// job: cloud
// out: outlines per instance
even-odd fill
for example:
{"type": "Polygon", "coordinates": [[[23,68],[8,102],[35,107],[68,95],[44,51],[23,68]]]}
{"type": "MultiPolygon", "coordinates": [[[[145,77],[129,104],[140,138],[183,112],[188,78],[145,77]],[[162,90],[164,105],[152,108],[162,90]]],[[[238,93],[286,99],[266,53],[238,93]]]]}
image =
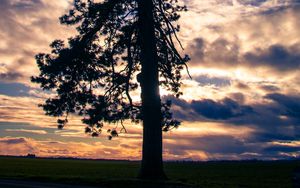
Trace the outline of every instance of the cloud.
{"type": "Polygon", "coordinates": [[[244,95],[236,92],[235,95],[231,95],[235,100],[229,98],[225,98],[220,100],[206,99],[186,101],[187,100],[173,98],[169,96],[165,99],[171,99],[173,102],[172,110],[175,117],[184,122],[199,122],[199,125],[204,122],[224,123],[224,130],[226,126],[233,125],[239,127],[247,127],[253,130],[251,136],[248,140],[249,143],[256,142],[270,142],[274,140],[286,140],[290,141],[300,139],[299,129],[300,130],[299,112],[300,110],[299,100],[300,101],[298,96],[292,96],[274,93],[266,95],[263,101],[250,104],[245,103],[244,95]]]}
{"type": "Polygon", "coordinates": [[[236,117],[242,116],[248,113],[252,113],[253,111],[251,107],[247,106],[241,106],[240,104],[233,100],[229,98],[225,98],[224,100],[218,101],[217,102],[210,99],[205,99],[197,101],[193,101],[191,102],[191,106],[195,111],[197,113],[207,118],[211,119],[220,120],[218,119],[224,120],[236,117]]]}
{"type": "MultiPolygon", "coordinates": [[[[183,99],[164,97],[173,99],[173,110],[175,116],[184,122],[178,130],[165,134],[165,151],[164,155],[166,159],[205,159],[239,159],[258,158],[267,159],[282,158],[282,154],[288,156],[292,155],[298,146],[279,146],[273,142],[291,141],[300,140],[299,105],[299,62],[300,46],[299,33],[300,27],[299,23],[300,11],[297,1],[282,0],[278,1],[262,0],[213,0],[209,1],[185,0],[191,11],[182,14],[180,36],[188,54],[192,56],[190,67],[194,80],[190,81],[184,80],[183,88],[186,92],[183,99]]],[[[142,127],[127,123],[129,134],[125,134],[109,143],[104,135],[100,138],[89,138],[83,132],[83,127],[79,118],[71,115],[70,126],[61,132],[56,130],[56,119],[44,116],[44,112],[36,106],[47,96],[42,94],[29,83],[29,76],[38,73],[34,58],[35,53],[49,51],[48,44],[56,38],[65,39],[74,34],[74,30],[60,25],[57,18],[62,15],[70,4],[70,1],[62,0],[51,1],[45,0],[2,0],[0,7],[0,38],[0,95],[0,122],[0,146],[0,154],[26,155],[33,152],[40,156],[72,156],[94,158],[121,158],[140,159],[141,153],[142,127]],[[33,125],[22,125],[17,122],[31,124],[33,125]]]]}
{"type": "Polygon", "coordinates": [[[23,132],[28,133],[39,134],[43,135],[48,133],[44,130],[35,130],[21,129],[5,129],[5,131],[10,132],[23,132]]]}
{"type": "MultiPolygon", "coordinates": [[[[244,70],[257,77],[263,77],[267,75],[276,75],[281,76],[281,72],[287,72],[297,73],[300,64],[299,60],[300,54],[300,48],[299,33],[300,25],[297,18],[300,18],[300,4],[294,4],[290,2],[286,2],[281,6],[282,8],[267,14],[253,14],[246,16],[239,16],[241,17],[226,23],[211,24],[204,27],[199,31],[199,35],[193,35],[194,39],[190,41],[187,47],[187,52],[192,58],[190,65],[191,67],[210,68],[221,70],[234,71],[243,68],[244,70]]],[[[252,1],[244,2],[247,4],[259,4],[264,6],[271,1],[262,2],[252,1]]]]}
{"type": "Polygon", "coordinates": [[[211,43],[203,39],[195,39],[189,48],[191,52],[192,61],[190,64],[193,66],[216,67],[222,67],[230,69],[234,69],[240,67],[244,67],[249,68],[253,67],[258,68],[267,68],[278,72],[291,71],[297,71],[300,66],[300,43],[295,44],[291,46],[284,46],[280,44],[274,44],[265,48],[257,48],[252,51],[243,53],[239,51],[239,42],[235,41],[229,41],[223,38],[219,38],[212,42],[211,43]]]}
{"type": "Polygon", "coordinates": [[[74,29],[59,25],[58,17],[62,15],[68,6],[68,1],[60,0],[53,2],[42,0],[29,0],[23,1],[1,0],[0,15],[1,19],[0,24],[0,36],[2,40],[0,43],[0,62],[3,70],[0,69],[0,80],[8,82],[22,82],[29,83],[29,78],[33,73],[37,73],[37,67],[35,64],[34,55],[40,52],[47,52],[49,49],[48,45],[53,39],[60,38],[64,39],[74,32],[74,29]]]}
{"type": "Polygon", "coordinates": [[[37,98],[41,98],[45,99],[52,95],[54,93],[47,91],[43,91],[42,89],[34,88],[30,86],[26,85],[22,83],[14,82],[1,82],[0,80],[0,95],[4,95],[14,97],[28,97],[37,98]]]}
{"type": "Polygon", "coordinates": [[[267,1],[269,0],[238,0],[239,3],[243,5],[258,6],[259,6],[266,2],[267,1]]]}
{"type": "Polygon", "coordinates": [[[283,71],[287,71],[296,70],[300,67],[300,44],[295,44],[299,48],[293,47],[285,47],[281,45],[277,44],[278,45],[272,45],[266,49],[256,49],[255,52],[250,52],[245,54],[244,57],[249,66],[266,66],[277,70],[281,72],[283,71]]]}
{"type": "Polygon", "coordinates": [[[284,115],[296,118],[300,120],[300,96],[288,96],[278,93],[267,94],[266,98],[270,99],[274,101],[278,104],[280,105],[280,109],[285,109],[284,113],[281,115],[284,115]]]}
{"type": "Polygon", "coordinates": [[[11,144],[17,144],[26,143],[26,139],[24,138],[3,138],[5,139],[1,139],[0,142],[0,143],[11,144]]]}
{"type": "Polygon", "coordinates": [[[230,93],[230,98],[232,98],[232,100],[233,100],[240,104],[244,104],[245,102],[245,95],[244,94],[239,92],[234,92],[236,93],[230,93]]]}
{"type": "MultiPolygon", "coordinates": [[[[60,156],[69,157],[89,158],[108,159],[135,159],[140,158],[140,151],[137,150],[137,146],[125,149],[123,145],[122,146],[115,142],[111,141],[110,146],[107,146],[102,143],[95,141],[93,143],[75,142],[71,142],[63,141],[65,142],[51,141],[41,141],[29,138],[22,137],[16,138],[9,137],[0,138],[0,155],[26,155],[30,153],[36,154],[37,156],[44,157],[62,157],[60,156]]],[[[127,144],[131,144],[131,140],[130,142],[127,144]]]]}
{"type": "Polygon", "coordinates": [[[23,84],[19,83],[6,83],[0,82],[0,94],[2,94],[10,96],[29,96],[29,94],[30,88],[27,86],[23,84]]]}
{"type": "Polygon", "coordinates": [[[16,138],[4,137],[5,138],[0,138],[0,146],[1,150],[0,151],[0,155],[26,155],[29,153],[34,153],[38,150],[35,148],[35,144],[31,139],[19,137],[20,138],[16,138]]]}
{"type": "Polygon", "coordinates": [[[208,85],[212,85],[218,87],[224,87],[229,86],[231,85],[231,81],[230,78],[226,77],[220,77],[207,75],[203,74],[205,75],[201,75],[193,76],[193,80],[197,81],[201,86],[208,85]]]}
{"type": "Polygon", "coordinates": [[[173,97],[169,96],[168,96],[164,98],[164,100],[171,99],[173,104],[174,104],[174,114],[176,118],[183,119],[187,121],[194,119],[203,120],[203,118],[205,118],[213,120],[225,120],[242,116],[253,113],[253,109],[249,106],[243,105],[241,105],[237,102],[229,98],[225,98],[221,100],[217,101],[215,101],[211,99],[193,100],[190,102],[181,99],[177,99],[173,97]],[[186,115],[186,112],[188,112],[190,111],[189,115],[186,115]]]}
{"type": "Polygon", "coordinates": [[[239,160],[252,159],[264,159],[262,160],[270,159],[268,160],[277,159],[287,159],[295,157],[300,155],[299,148],[299,143],[294,146],[281,146],[276,143],[266,142],[258,142],[260,141],[252,142],[246,137],[242,138],[238,138],[233,136],[217,135],[204,135],[206,136],[192,137],[194,138],[186,137],[180,137],[173,140],[171,139],[165,140],[165,149],[168,155],[178,157],[183,156],[188,160],[194,159],[195,160],[231,160],[235,159],[239,160]]]}
{"type": "Polygon", "coordinates": [[[13,122],[28,123],[40,126],[44,126],[55,125],[56,119],[52,117],[45,116],[43,110],[37,106],[40,104],[44,101],[40,98],[36,98],[24,96],[15,96],[1,95],[0,93],[0,121],[7,122],[13,122]]]}
{"type": "Polygon", "coordinates": [[[300,149],[300,146],[296,147],[286,146],[273,146],[265,148],[265,152],[269,152],[282,153],[282,152],[286,153],[297,152],[299,153],[300,149]]]}
{"type": "Polygon", "coordinates": [[[265,91],[268,92],[276,92],[280,91],[280,88],[278,86],[272,85],[267,85],[269,84],[265,85],[261,85],[260,88],[265,91]]]}
{"type": "Polygon", "coordinates": [[[243,117],[230,120],[230,123],[241,125],[247,125],[251,124],[257,127],[257,131],[265,129],[268,132],[276,132],[284,134],[288,132],[292,133],[294,136],[296,132],[295,128],[300,126],[299,116],[300,110],[299,96],[290,95],[277,93],[270,93],[264,96],[266,100],[261,103],[252,104],[248,106],[250,106],[254,113],[246,113],[243,117]]]}
{"type": "Polygon", "coordinates": [[[216,135],[209,135],[196,138],[198,137],[187,139],[180,139],[176,142],[172,144],[173,143],[167,143],[166,147],[172,150],[173,151],[178,152],[178,150],[186,151],[187,152],[191,150],[198,151],[204,151],[208,154],[212,155],[217,153],[221,153],[224,155],[228,154],[233,153],[239,154],[245,152],[247,148],[246,148],[244,143],[240,140],[232,136],[216,135]],[[180,141],[184,142],[182,143],[184,144],[179,144],[180,141]]]}
{"type": "Polygon", "coordinates": [[[3,63],[1,63],[0,66],[0,82],[13,82],[11,81],[22,80],[20,79],[24,78],[24,75],[23,74],[15,70],[14,68],[3,63]]]}
{"type": "Polygon", "coordinates": [[[230,41],[224,38],[219,38],[213,41],[214,42],[209,42],[206,40],[202,38],[197,38],[192,42],[191,43],[189,48],[188,46],[188,50],[190,53],[192,60],[190,64],[193,66],[199,65],[202,66],[222,66],[226,65],[236,67],[238,62],[239,54],[239,46],[236,42],[230,41]]]}

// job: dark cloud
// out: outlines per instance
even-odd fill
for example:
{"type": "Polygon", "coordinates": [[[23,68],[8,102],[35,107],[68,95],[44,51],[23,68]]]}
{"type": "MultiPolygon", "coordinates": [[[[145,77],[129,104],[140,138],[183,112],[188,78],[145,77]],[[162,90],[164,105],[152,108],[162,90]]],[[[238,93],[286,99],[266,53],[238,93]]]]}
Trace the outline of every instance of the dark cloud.
{"type": "Polygon", "coordinates": [[[243,104],[245,101],[245,97],[243,93],[235,92],[237,93],[230,93],[230,98],[232,98],[235,102],[236,100],[239,104],[243,104]]]}
{"type": "Polygon", "coordinates": [[[224,154],[233,153],[240,154],[246,151],[246,148],[245,143],[238,139],[232,136],[216,135],[212,136],[205,136],[200,138],[196,138],[192,140],[193,143],[197,143],[196,146],[199,145],[206,151],[210,153],[220,153],[224,154]]]}
{"type": "Polygon", "coordinates": [[[238,0],[239,3],[243,5],[258,6],[259,6],[266,2],[267,1],[269,0],[238,0]]]}
{"type": "Polygon", "coordinates": [[[266,49],[256,49],[255,52],[250,52],[245,54],[244,57],[248,64],[254,66],[264,66],[271,67],[273,68],[281,71],[294,70],[298,69],[300,65],[300,51],[293,47],[285,47],[279,44],[275,45],[273,45],[266,49]]]}
{"type": "Polygon", "coordinates": [[[219,38],[214,41],[210,43],[209,43],[205,40],[202,38],[198,38],[193,41],[188,49],[189,53],[191,56],[192,60],[190,64],[193,65],[197,65],[208,66],[212,64],[216,66],[223,66],[226,64],[234,66],[238,63],[239,47],[239,46],[236,42],[231,42],[224,38],[219,38]]]}
{"type": "Polygon", "coordinates": [[[212,154],[219,154],[219,153],[223,155],[235,153],[233,154],[240,154],[246,151],[248,149],[247,148],[246,144],[242,141],[232,136],[220,135],[208,135],[206,136],[197,137],[191,138],[185,138],[181,137],[176,139],[177,143],[170,143],[166,142],[165,147],[169,149],[174,154],[188,153],[190,151],[203,151],[212,154]]]}
{"type": "Polygon", "coordinates": [[[277,6],[271,7],[269,9],[261,11],[260,14],[263,15],[270,15],[283,12],[283,11],[288,10],[294,10],[292,9],[296,10],[299,9],[300,1],[298,0],[285,0],[289,2],[280,2],[282,3],[277,6]]]}
{"type": "Polygon", "coordinates": [[[250,52],[244,53],[246,54],[241,54],[239,50],[239,44],[235,41],[230,41],[223,38],[219,38],[211,43],[209,43],[203,39],[197,39],[192,43],[190,48],[189,48],[192,60],[191,65],[194,66],[220,67],[235,68],[240,66],[249,67],[266,67],[278,71],[292,71],[297,70],[300,66],[300,44],[296,44],[291,46],[285,46],[280,44],[276,44],[272,45],[267,48],[258,48],[250,52]]]}
{"type": "Polygon", "coordinates": [[[19,83],[10,83],[0,82],[0,94],[6,95],[9,96],[30,96],[29,92],[31,88],[23,84],[19,83]]]}
{"type": "Polygon", "coordinates": [[[284,152],[285,153],[298,152],[300,151],[300,147],[283,146],[282,146],[274,146],[270,147],[265,148],[265,150],[263,151],[268,152],[273,152],[280,153],[284,152]]]}
{"type": "MultiPolygon", "coordinates": [[[[248,138],[247,141],[251,143],[258,143],[256,142],[262,143],[266,143],[274,141],[283,142],[283,141],[288,142],[300,139],[300,134],[296,134],[291,135],[277,129],[273,129],[267,126],[263,127],[261,125],[261,128],[256,130],[254,134],[250,135],[252,136],[248,138]]],[[[291,128],[291,127],[292,126],[288,127],[291,128]]],[[[296,129],[295,132],[296,133],[296,129]]]]}
{"type": "Polygon", "coordinates": [[[207,54],[211,61],[216,63],[217,65],[220,61],[222,63],[226,62],[230,65],[233,65],[237,63],[235,62],[238,62],[239,49],[239,45],[236,42],[230,41],[224,38],[220,38],[211,43],[209,49],[206,54],[207,54]]]}
{"type": "Polygon", "coordinates": [[[193,49],[191,53],[192,60],[191,65],[197,65],[211,67],[223,67],[234,68],[239,66],[254,67],[267,67],[274,70],[279,71],[292,71],[297,70],[300,66],[300,43],[292,46],[284,46],[280,44],[272,45],[265,49],[258,48],[251,52],[248,52],[244,54],[240,54],[238,44],[227,40],[222,38],[210,43],[205,42],[203,39],[196,39],[192,45],[191,49],[193,49]]]}
{"type": "MultiPolygon", "coordinates": [[[[4,95],[14,97],[28,97],[41,98],[45,99],[52,92],[46,91],[41,90],[43,89],[35,88],[31,87],[21,83],[13,82],[7,82],[7,80],[4,81],[6,82],[1,81],[1,78],[0,81],[0,95],[4,95]]],[[[7,109],[12,109],[17,107],[7,107],[7,109]]],[[[13,81],[12,79],[11,81],[13,81]]]]}
{"type": "Polygon", "coordinates": [[[36,7],[42,7],[44,5],[42,1],[40,0],[25,0],[21,1],[17,1],[15,2],[7,1],[12,3],[10,4],[15,7],[17,9],[22,11],[27,10],[36,10],[36,7]]]}
{"type": "Polygon", "coordinates": [[[8,139],[0,139],[0,143],[8,144],[12,144],[12,145],[16,144],[20,144],[27,143],[26,139],[24,138],[10,138],[8,139]]]}
{"type": "Polygon", "coordinates": [[[187,138],[181,137],[176,139],[177,141],[176,143],[172,142],[170,143],[166,142],[165,145],[168,149],[169,153],[174,154],[187,154],[194,151],[200,151],[209,154],[209,160],[218,159],[231,159],[235,158],[242,159],[275,159],[273,158],[282,159],[287,159],[291,157],[293,152],[299,152],[300,147],[282,146],[274,144],[268,144],[264,142],[252,142],[247,138],[239,138],[231,136],[221,135],[207,135],[202,137],[187,138]]]}
{"type": "Polygon", "coordinates": [[[191,56],[192,54],[193,61],[190,63],[194,63],[194,61],[201,61],[203,60],[205,51],[204,51],[206,47],[205,45],[206,43],[204,39],[202,38],[197,38],[190,44],[189,49],[191,56]]]}
{"type": "Polygon", "coordinates": [[[172,111],[175,117],[180,120],[185,121],[196,121],[201,119],[197,113],[191,108],[190,103],[182,99],[176,98],[172,96],[164,96],[162,100],[170,100],[172,101],[173,109],[172,111]]]}
{"type": "Polygon", "coordinates": [[[292,157],[294,152],[300,152],[299,147],[285,146],[274,144],[267,143],[263,141],[254,140],[254,141],[246,137],[244,138],[238,138],[233,136],[225,135],[204,135],[204,136],[189,138],[191,137],[180,137],[176,138],[176,142],[170,142],[166,141],[164,145],[167,150],[169,154],[178,155],[187,155],[196,151],[198,152],[200,151],[208,154],[208,158],[211,160],[218,159],[216,160],[249,159],[264,159],[262,160],[271,159],[288,159],[292,157]]]}
{"type": "Polygon", "coordinates": [[[241,105],[237,102],[229,98],[226,98],[220,101],[216,101],[209,99],[205,99],[197,101],[193,100],[191,103],[191,108],[197,113],[209,119],[222,120],[224,120],[236,117],[242,116],[246,114],[254,112],[250,106],[245,106],[241,105]]]}
{"type": "Polygon", "coordinates": [[[208,85],[213,85],[217,87],[222,87],[229,86],[231,85],[231,81],[230,78],[226,77],[220,77],[205,75],[200,75],[196,76],[193,76],[193,80],[197,81],[201,86],[208,85]]]}
{"type": "Polygon", "coordinates": [[[299,116],[298,116],[300,109],[299,101],[299,97],[274,93],[272,94],[265,95],[265,99],[271,100],[268,103],[267,101],[260,103],[255,103],[250,105],[254,113],[248,113],[243,116],[239,118],[230,119],[227,123],[238,125],[250,125],[255,127],[256,131],[269,132],[274,133],[281,132],[281,135],[289,134],[290,131],[294,132],[293,129],[300,126],[299,116]],[[286,130],[283,129],[286,128],[286,130]]]}
{"type": "Polygon", "coordinates": [[[251,88],[246,84],[241,82],[237,82],[235,85],[238,89],[244,90],[248,90],[251,88]]]}
{"type": "Polygon", "coordinates": [[[284,141],[300,140],[300,96],[285,95],[276,93],[265,95],[265,98],[273,101],[259,104],[252,104],[251,107],[253,109],[253,113],[249,113],[244,115],[239,118],[230,119],[224,122],[228,124],[242,126],[248,126],[253,128],[254,132],[251,139],[251,142],[261,142],[284,141]]]}
{"type": "Polygon", "coordinates": [[[10,72],[2,73],[0,73],[0,81],[14,81],[24,77],[25,76],[21,73],[19,72],[15,72],[11,71],[10,72]]]}
{"type": "MultiPolygon", "coordinates": [[[[12,65],[8,66],[4,64],[5,63],[0,64],[0,83],[1,81],[6,82],[16,82],[25,78],[25,75],[19,69],[23,68],[22,67],[21,65],[25,62],[23,61],[17,61],[12,65]]],[[[0,50],[0,55],[1,53],[1,48],[0,50]]]]}
{"type": "Polygon", "coordinates": [[[288,96],[278,93],[272,93],[274,94],[269,94],[265,97],[274,101],[278,104],[279,104],[280,108],[284,111],[282,115],[284,115],[300,119],[300,97],[298,96],[288,96]]]}
{"type": "Polygon", "coordinates": [[[175,98],[171,96],[167,96],[162,99],[167,101],[167,99],[171,100],[174,106],[174,115],[176,118],[188,121],[208,119],[215,120],[226,120],[242,116],[253,113],[253,109],[249,106],[239,104],[238,102],[228,98],[222,99],[224,100],[215,101],[211,99],[193,100],[190,102],[180,99],[175,98]]]}
{"type": "Polygon", "coordinates": [[[280,91],[280,88],[274,85],[261,85],[260,88],[265,91],[268,92],[276,92],[280,91]]]}
{"type": "Polygon", "coordinates": [[[173,102],[173,111],[175,117],[182,121],[195,121],[202,122],[215,121],[224,123],[224,125],[234,125],[242,127],[250,127],[253,131],[252,136],[248,138],[247,142],[252,143],[260,142],[285,141],[300,140],[300,98],[296,96],[292,96],[274,93],[266,95],[265,98],[270,101],[262,103],[255,103],[251,105],[244,105],[244,95],[240,93],[234,93],[230,95],[233,98],[227,98],[217,101],[211,99],[193,100],[189,102],[169,96],[163,99],[171,99],[173,102]]]}

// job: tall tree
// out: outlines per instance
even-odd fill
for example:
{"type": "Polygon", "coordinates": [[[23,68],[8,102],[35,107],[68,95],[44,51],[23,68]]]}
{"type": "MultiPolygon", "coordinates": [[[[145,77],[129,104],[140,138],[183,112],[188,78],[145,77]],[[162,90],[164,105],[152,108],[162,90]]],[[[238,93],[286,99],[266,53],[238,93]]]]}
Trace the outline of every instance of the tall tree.
{"type": "Polygon", "coordinates": [[[35,57],[40,70],[40,76],[32,77],[32,81],[38,83],[45,90],[56,91],[56,96],[48,99],[42,106],[47,115],[58,117],[58,127],[62,128],[68,123],[68,114],[73,113],[83,117],[82,121],[86,126],[85,131],[92,136],[99,136],[105,123],[121,122],[122,128],[110,130],[109,140],[121,132],[127,132],[123,124],[124,120],[129,119],[135,123],[143,122],[143,147],[141,169],[139,174],[140,178],[162,179],[166,177],[163,170],[162,153],[162,131],[166,131],[179,126],[180,122],[174,119],[170,111],[171,101],[161,102],[159,90],[160,85],[170,91],[178,97],[182,94],[179,90],[181,83],[181,73],[190,57],[186,55],[182,57],[176,47],[181,45],[177,35],[180,28],[175,22],[180,18],[178,11],[187,11],[186,6],[180,4],[175,0],[106,0],[102,1],[90,0],[74,0],[74,6],[68,13],[60,18],[61,24],[73,25],[77,26],[78,35],[69,39],[67,46],[62,40],[56,40],[51,44],[52,52],[48,54],[41,53],[35,57]],[[141,101],[134,101],[131,96],[132,92],[140,88],[141,90],[141,101]]]}

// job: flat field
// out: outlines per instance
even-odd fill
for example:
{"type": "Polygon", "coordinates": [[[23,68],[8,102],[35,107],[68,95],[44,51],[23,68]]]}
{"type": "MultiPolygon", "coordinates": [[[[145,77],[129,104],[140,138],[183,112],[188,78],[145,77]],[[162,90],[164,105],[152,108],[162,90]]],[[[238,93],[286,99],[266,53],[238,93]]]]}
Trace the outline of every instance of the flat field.
{"type": "MultiPolygon", "coordinates": [[[[227,161],[223,162],[165,162],[165,170],[170,183],[175,183],[191,185],[195,187],[212,188],[254,187],[287,188],[295,187],[295,177],[299,175],[300,161],[227,161]]],[[[20,179],[60,183],[65,183],[100,186],[107,187],[142,187],[141,182],[135,179],[139,168],[139,162],[121,161],[104,161],[84,160],[62,159],[19,158],[9,157],[0,157],[0,179],[20,179]]]]}

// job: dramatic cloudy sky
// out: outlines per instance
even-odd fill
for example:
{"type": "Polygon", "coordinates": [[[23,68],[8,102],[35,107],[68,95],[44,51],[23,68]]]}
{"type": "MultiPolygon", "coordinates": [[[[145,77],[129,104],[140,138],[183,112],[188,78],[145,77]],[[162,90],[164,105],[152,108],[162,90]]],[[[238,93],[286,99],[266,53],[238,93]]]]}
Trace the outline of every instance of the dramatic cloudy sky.
{"type": "MultiPolygon", "coordinates": [[[[183,14],[180,22],[182,29],[180,37],[185,47],[185,53],[190,54],[192,60],[189,65],[193,80],[185,79],[182,89],[185,94],[179,99],[173,98],[175,116],[182,121],[182,126],[178,129],[164,134],[164,159],[206,160],[225,159],[277,159],[299,157],[300,151],[300,0],[182,0],[189,6],[189,12],[183,14]]],[[[41,92],[37,85],[30,83],[29,77],[39,73],[33,56],[39,52],[49,52],[49,43],[55,39],[66,39],[75,33],[74,29],[59,25],[58,17],[66,12],[72,0],[0,0],[0,155],[24,155],[34,153],[39,156],[70,156],[94,158],[141,159],[141,126],[127,123],[128,133],[108,142],[106,133],[98,138],[91,138],[84,134],[83,126],[78,118],[72,116],[69,126],[63,130],[56,130],[56,119],[45,116],[42,110],[36,106],[50,94],[41,92]]],[[[162,98],[172,98],[170,95],[162,98]]]]}

